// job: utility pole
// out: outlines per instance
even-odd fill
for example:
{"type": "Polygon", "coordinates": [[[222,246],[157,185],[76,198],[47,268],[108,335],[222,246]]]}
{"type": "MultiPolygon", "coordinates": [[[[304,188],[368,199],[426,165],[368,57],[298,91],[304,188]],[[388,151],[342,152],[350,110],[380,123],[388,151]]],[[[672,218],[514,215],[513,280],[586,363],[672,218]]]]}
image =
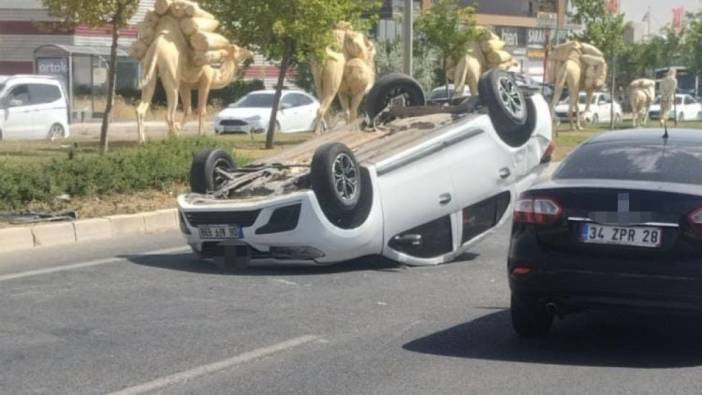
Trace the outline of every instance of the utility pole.
{"type": "Polygon", "coordinates": [[[404,45],[403,58],[403,70],[406,75],[413,76],[413,0],[405,0],[404,5],[404,17],[403,40],[404,45]]]}

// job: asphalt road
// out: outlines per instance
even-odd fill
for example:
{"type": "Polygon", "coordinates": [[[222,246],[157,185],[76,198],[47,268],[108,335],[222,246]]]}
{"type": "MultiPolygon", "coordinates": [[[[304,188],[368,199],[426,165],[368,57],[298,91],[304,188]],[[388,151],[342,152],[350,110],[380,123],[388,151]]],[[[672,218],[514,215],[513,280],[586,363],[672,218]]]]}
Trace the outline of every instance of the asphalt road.
{"type": "Polygon", "coordinates": [[[403,268],[374,257],[327,268],[288,269],[258,268],[239,274],[221,274],[212,263],[199,262],[184,249],[180,236],[174,233],[145,238],[117,240],[90,246],[73,246],[0,256],[0,394],[46,393],[51,394],[109,393],[242,394],[694,394],[702,393],[702,346],[699,340],[700,320],[667,316],[596,313],[571,317],[556,324],[552,337],[544,340],[517,339],[510,326],[505,264],[508,229],[503,228],[458,262],[437,267],[403,268]]]}

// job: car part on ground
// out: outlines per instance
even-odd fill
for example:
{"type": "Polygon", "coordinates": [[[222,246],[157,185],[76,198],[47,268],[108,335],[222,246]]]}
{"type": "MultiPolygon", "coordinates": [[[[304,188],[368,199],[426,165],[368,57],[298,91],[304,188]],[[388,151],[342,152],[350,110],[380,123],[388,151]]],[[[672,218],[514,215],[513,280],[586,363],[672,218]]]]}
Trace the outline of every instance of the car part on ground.
{"type": "Polygon", "coordinates": [[[221,149],[206,149],[197,154],[193,160],[191,167],[190,178],[191,190],[196,193],[205,194],[216,191],[222,187],[227,178],[223,172],[232,171],[237,167],[232,155],[221,149]]]}
{"type": "Polygon", "coordinates": [[[366,97],[365,112],[372,121],[380,114],[387,109],[394,106],[408,107],[425,105],[426,101],[422,87],[416,80],[406,75],[399,73],[390,73],[377,80],[377,81],[366,97]]]}

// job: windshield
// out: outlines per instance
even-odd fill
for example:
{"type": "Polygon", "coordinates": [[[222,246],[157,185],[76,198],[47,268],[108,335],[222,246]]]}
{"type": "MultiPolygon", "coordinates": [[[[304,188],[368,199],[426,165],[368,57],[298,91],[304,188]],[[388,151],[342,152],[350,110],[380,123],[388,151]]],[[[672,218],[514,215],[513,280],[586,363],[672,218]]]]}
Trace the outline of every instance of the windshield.
{"type": "Polygon", "coordinates": [[[648,143],[634,144],[627,142],[608,142],[587,144],[577,149],[568,157],[563,166],[553,178],[560,179],[613,179],[660,182],[688,183],[698,185],[702,184],[702,172],[696,170],[702,168],[702,146],[693,144],[671,143],[664,147],[661,143],[648,143]]]}
{"type": "MultiPolygon", "coordinates": [[[[676,96],[675,104],[677,105],[681,105],[682,103],[682,97],[678,96],[677,98],[676,96]]],[[[654,104],[660,104],[661,102],[661,98],[662,97],[658,96],[655,101],[654,104]]]]}
{"type": "Polygon", "coordinates": [[[259,93],[255,94],[250,94],[230,106],[232,108],[271,108],[273,100],[273,94],[267,93],[259,93]]]}

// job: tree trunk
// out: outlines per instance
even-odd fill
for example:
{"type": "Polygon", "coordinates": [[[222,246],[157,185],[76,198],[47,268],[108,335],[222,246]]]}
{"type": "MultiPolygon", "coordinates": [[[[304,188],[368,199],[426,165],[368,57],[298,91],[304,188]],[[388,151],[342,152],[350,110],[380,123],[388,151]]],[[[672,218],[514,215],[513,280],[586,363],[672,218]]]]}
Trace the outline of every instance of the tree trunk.
{"type": "Polygon", "coordinates": [[[117,53],[117,48],[119,36],[119,26],[117,22],[121,19],[121,10],[117,10],[112,26],[112,41],[110,55],[110,64],[108,72],[108,83],[107,102],[104,110],[101,128],[100,139],[100,143],[101,153],[105,154],[108,150],[108,131],[113,105],[116,81],[117,53]]]}
{"type": "Polygon", "coordinates": [[[273,101],[270,119],[267,132],[265,149],[272,149],[274,144],[274,135],[276,127],[278,109],[280,104],[285,79],[294,48],[294,43],[289,39],[287,39],[285,52],[282,59],[275,93],[273,101]]]}
{"type": "Polygon", "coordinates": [[[610,108],[610,130],[614,130],[614,110],[615,92],[616,72],[616,68],[617,64],[616,63],[617,59],[616,55],[612,55],[612,74],[611,78],[610,97],[611,101],[610,108]]]}

